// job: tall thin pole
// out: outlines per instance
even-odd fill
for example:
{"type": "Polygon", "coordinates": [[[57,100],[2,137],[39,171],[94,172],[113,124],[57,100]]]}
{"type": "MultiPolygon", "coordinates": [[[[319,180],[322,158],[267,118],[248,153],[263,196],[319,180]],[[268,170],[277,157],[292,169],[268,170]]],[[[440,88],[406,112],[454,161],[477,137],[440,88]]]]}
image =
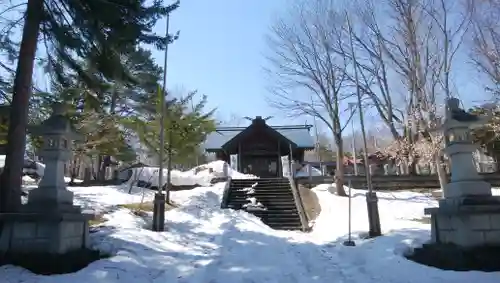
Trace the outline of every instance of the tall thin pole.
{"type": "MultiPolygon", "coordinates": [[[[157,194],[155,194],[154,210],[153,219],[153,231],[164,231],[165,215],[165,196],[163,193],[163,171],[165,136],[165,131],[164,127],[166,108],[165,97],[166,93],[167,73],[168,47],[170,43],[169,30],[169,20],[170,16],[167,12],[166,23],[166,37],[167,43],[165,48],[164,59],[164,65],[163,84],[160,96],[160,139],[159,154],[158,189],[157,194]]],[[[169,171],[167,174],[171,173],[169,171]]],[[[167,179],[168,181],[168,174],[167,179]]]]}
{"type": "Polygon", "coordinates": [[[351,188],[352,186],[350,178],[348,181],[348,198],[349,196],[348,203],[348,240],[344,241],[343,244],[345,246],[350,246],[352,247],[356,245],[354,241],[352,239],[352,232],[351,234],[352,226],[352,200],[351,202],[352,194],[352,190],[351,188]]]}
{"type": "Polygon", "coordinates": [[[367,143],[365,130],[364,119],[364,115],[362,109],[361,94],[358,82],[359,80],[358,74],[358,70],[354,51],[354,47],[352,41],[352,32],[350,22],[348,19],[348,25],[349,29],[351,54],[352,54],[354,62],[354,72],[356,84],[356,89],[357,103],[359,115],[361,131],[362,132],[364,160],[365,166],[365,171],[368,192],[371,193],[373,192],[371,175],[369,172],[369,166],[367,148],[367,143]]]}
{"type": "MultiPolygon", "coordinates": [[[[320,165],[321,168],[321,159],[320,150],[319,137],[317,125],[316,116],[313,115],[313,122],[315,130],[315,140],[316,144],[315,149],[318,161],[319,161],[320,165]]],[[[311,105],[314,106],[312,96],[311,98],[311,105]]]]}
{"type": "MultiPolygon", "coordinates": [[[[196,166],[199,166],[199,152],[197,151],[195,152],[196,156],[196,166]]],[[[194,106],[193,97],[191,97],[191,108],[194,113],[194,106]]]]}
{"type": "Polygon", "coordinates": [[[361,94],[359,86],[359,81],[357,64],[354,49],[351,24],[348,15],[346,14],[347,18],[348,30],[349,28],[350,44],[351,54],[353,59],[354,71],[355,78],[356,84],[356,90],[358,109],[363,141],[364,160],[365,168],[365,173],[367,185],[368,192],[366,196],[367,207],[369,224],[369,234],[371,237],[380,236],[381,234],[380,219],[378,209],[378,200],[375,192],[373,192],[371,173],[369,169],[369,165],[367,148],[367,144],[364,121],[364,117],[362,107],[361,98],[361,94]]]}
{"type": "MultiPolygon", "coordinates": [[[[168,49],[169,43],[168,41],[165,48],[164,59],[164,63],[163,86],[163,91],[161,97],[161,115],[160,138],[160,149],[159,147],[160,167],[159,182],[158,191],[161,195],[163,188],[163,170],[164,166],[163,165],[164,157],[165,131],[164,122],[166,111],[166,106],[165,97],[167,92],[166,88],[167,84],[167,75],[168,49]]],[[[169,19],[171,15],[167,14],[166,19],[166,40],[169,41],[169,19]]]]}
{"type": "Polygon", "coordinates": [[[356,154],[356,145],[355,136],[354,121],[353,116],[354,118],[354,107],[356,107],[356,103],[349,103],[348,105],[350,109],[351,120],[352,138],[352,144],[351,142],[352,147],[352,151],[354,171],[354,175],[358,176],[358,170],[356,154]]]}
{"type": "Polygon", "coordinates": [[[170,126],[168,138],[167,159],[167,172],[166,193],[166,202],[170,204],[170,193],[171,181],[172,161],[172,151],[173,131],[174,122],[171,118],[170,125],[170,126]]]}

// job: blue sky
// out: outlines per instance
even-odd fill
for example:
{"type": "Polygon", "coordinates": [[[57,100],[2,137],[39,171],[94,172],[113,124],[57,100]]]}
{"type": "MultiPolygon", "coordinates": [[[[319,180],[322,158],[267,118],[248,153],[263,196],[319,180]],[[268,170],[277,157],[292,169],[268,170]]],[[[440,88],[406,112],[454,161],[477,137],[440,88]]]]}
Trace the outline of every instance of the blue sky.
{"type": "MultiPolygon", "coordinates": [[[[210,108],[218,108],[216,118],[231,124],[231,116],[239,117],[275,116],[269,123],[275,125],[314,123],[312,117],[301,117],[293,120],[268,105],[266,99],[269,95],[267,88],[272,82],[267,78],[263,69],[266,63],[265,55],[270,53],[265,39],[270,27],[276,18],[286,13],[289,0],[252,1],[232,0],[200,1],[182,0],[180,8],[171,14],[171,33],[180,30],[180,39],[170,46],[167,84],[169,89],[198,90],[200,94],[207,94],[210,108]]],[[[453,78],[453,86],[466,107],[479,104],[485,98],[483,84],[469,61],[467,54],[458,54],[453,66],[460,69],[459,75],[453,78]]],[[[380,129],[382,124],[376,115],[368,113],[366,119],[367,127],[380,129]]],[[[45,80],[41,68],[36,68],[35,83],[43,87],[45,80]]],[[[155,28],[156,33],[164,34],[166,20],[162,19],[155,28]]],[[[164,53],[159,51],[153,51],[158,64],[163,65],[164,53]]],[[[358,125],[357,118],[354,124],[358,125]]]]}
{"type": "MultiPolygon", "coordinates": [[[[169,48],[168,85],[170,89],[183,88],[189,90],[197,89],[200,93],[208,95],[209,106],[218,108],[217,118],[228,120],[231,115],[253,117],[257,115],[268,116],[276,116],[269,122],[273,124],[294,124],[312,123],[312,118],[302,117],[293,121],[284,114],[269,106],[265,98],[269,95],[266,88],[270,83],[262,69],[266,63],[265,54],[269,52],[265,37],[274,19],[287,11],[286,0],[258,1],[225,0],[209,1],[189,1],[183,0],[181,6],[171,14],[171,32],[180,31],[180,38],[169,48]]],[[[482,99],[483,90],[478,85],[479,80],[468,65],[466,55],[462,54],[462,58],[458,58],[456,64],[462,65],[464,72],[458,77],[454,78],[454,85],[465,105],[477,104],[474,100],[482,99]]],[[[164,33],[166,21],[162,20],[155,29],[159,33],[164,33]]],[[[155,51],[155,56],[159,64],[163,64],[163,52],[155,51]]],[[[372,117],[367,117],[368,124],[378,119],[372,117]]]]}
{"type": "MultiPolygon", "coordinates": [[[[217,116],[226,120],[233,114],[241,117],[246,116],[253,117],[259,115],[264,116],[273,115],[272,124],[290,123],[289,119],[283,119],[275,109],[271,108],[265,100],[267,95],[266,86],[269,82],[265,77],[263,68],[266,61],[264,55],[267,51],[265,36],[275,16],[284,10],[286,0],[258,1],[242,1],[228,0],[206,1],[189,1],[183,0],[180,8],[171,14],[171,31],[180,30],[180,39],[169,47],[167,85],[172,89],[179,87],[189,90],[196,89],[201,93],[208,95],[210,107],[217,107],[219,111],[217,116]]],[[[156,26],[156,31],[164,33],[165,27],[164,20],[156,26]]],[[[163,64],[163,53],[156,51],[155,56],[159,64],[163,64]]],[[[303,124],[304,118],[293,122],[303,124]]]]}

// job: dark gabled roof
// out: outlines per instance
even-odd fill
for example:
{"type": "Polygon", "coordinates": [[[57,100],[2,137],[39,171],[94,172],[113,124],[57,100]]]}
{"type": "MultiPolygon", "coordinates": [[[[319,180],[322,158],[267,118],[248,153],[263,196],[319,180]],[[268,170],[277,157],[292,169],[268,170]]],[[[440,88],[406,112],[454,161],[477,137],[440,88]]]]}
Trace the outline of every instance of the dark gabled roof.
{"type": "Polygon", "coordinates": [[[241,131],[235,136],[224,144],[222,147],[223,151],[230,152],[237,151],[239,141],[244,140],[248,137],[258,135],[259,130],[268,133],[265,135],[270,135],[273,140],[277,140],[288,149],[288,145],[294,148],[299,147],[295,143],[268,125],[267,125],[265,120],[259,116],[253,120],[251,125],[241,131]]]}
{"type": "MultiPolygon", "coordinates": [[[[313,126],[307,125],[297,125],[293,126],[268,126],[295,144],[297,148],[306,149],[314,149],[315,144],[313,139],[310,134],[309,129],[313,126]]],[[[204,149],[209,152],[212,152],[221,150],[223,145],[231,140],[243,131],[249,127],[222,127],[217,129],[214,133],[209,134],[204,144],[204,149]]]]}

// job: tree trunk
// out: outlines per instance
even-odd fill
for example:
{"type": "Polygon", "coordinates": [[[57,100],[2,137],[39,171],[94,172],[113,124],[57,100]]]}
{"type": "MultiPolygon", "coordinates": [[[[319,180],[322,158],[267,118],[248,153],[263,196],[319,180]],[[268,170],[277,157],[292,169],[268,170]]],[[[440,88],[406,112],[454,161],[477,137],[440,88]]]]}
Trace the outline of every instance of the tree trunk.
{"type": "MultiPolygon", "coordinates": [[[[99,181],[104,182],[106,179],[106,170],[110,165],[111,156],[110,155],[106,155],[102,156],[100,155],[99,154],[100,158],[98,177],[99,181]]],[[[118,96],[119,94],[117,91],[113,91],[111,98],[110,109],[110,115],[114,116],[116,113],[116,105],[118,100],[118,96]]]]}
{"type": "Polygon", "coordinates": [[[408,174],[414,176],[412,175],[417,175],[417,168],[418,158],[416,157],[414,157],[408,165],[408,174]]]}
{"type": "Polygon", "coordinates": [[[337,195],[342,196],[347,196],[347,195],[344,188],[344,175],[345,171],[344,164],[344,154],[342,149],[343,147],[342,135],[335,135],[335,141],[337,149],[336,156],[336,160],[337,167],[335,175],[335,179],[336,191],[337,195]]]}
{"type": "Polygon", "coordinates": [[[43,14],[43,0],[28,0],[19,54],[19,58],[16,70],[10,114],[10,122],[8,131],[6,153],[6,158],[3,172],[0,179],[0,212],[15,211],[20,207],[21,203],[20,197],[22,181],[22,172],[24,163],[24,159],[26,140],[26,130],[28,119],[28,112],[29,102],[32,90],[32,81],[34,62],[37,46],[38,36],[43,14]]]}
{"type": "Polygon", "coordinates": [[[446,185],[447,183],[448,185],[448,177],[442,165],[443,164],[442,162],[441,155],[438,153],[437,152],[434,156],[434,166],[435,166],[439,181],[441,189],[444,193],[444,189],[446,185]]]}
{"type": "Polygon", "coordinates": [[[73,184],[75,180],[78,175],[79,171],[79,165],[80,161],[78,157],[74,156],[73,156],[72,160],[71,173],[70,177],[71,177],[70,183],[73,184]]]}
{"type": "Polygon", "coordinates": [[[96,180],[100,182],[101,182],[105,181],[106,165],[106,161],[105,163],[106,158],[107,157],[100,154],[98,156],[97,175],[96,180]]]}

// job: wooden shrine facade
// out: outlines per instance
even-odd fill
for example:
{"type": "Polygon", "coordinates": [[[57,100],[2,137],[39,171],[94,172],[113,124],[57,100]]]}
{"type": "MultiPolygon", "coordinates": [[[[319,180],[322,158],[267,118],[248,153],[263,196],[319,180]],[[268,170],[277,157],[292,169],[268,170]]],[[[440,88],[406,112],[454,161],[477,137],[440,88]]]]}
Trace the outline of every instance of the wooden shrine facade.
{"type": "Polygon", "coordinates": [[[263,118],[258,115],[247,128],[238,127],[230,127],[220,128],[208,136],[205,145],[205,150],[211,153],[215,153],[217,159],[231,163],[231,155],[237,155],[236,167],[239,172],[255,175],[261,177],[283,177],[283,166],[290,166],[291,159],[299,163],[303,163],[305,150],[314,150],[314,142],[309,131],[312,126],[308,125],[292,126],[269,126],[263,118]],[[283,156],[288,156],[289,164],[283,164],[281,160],[283,156]]]}

